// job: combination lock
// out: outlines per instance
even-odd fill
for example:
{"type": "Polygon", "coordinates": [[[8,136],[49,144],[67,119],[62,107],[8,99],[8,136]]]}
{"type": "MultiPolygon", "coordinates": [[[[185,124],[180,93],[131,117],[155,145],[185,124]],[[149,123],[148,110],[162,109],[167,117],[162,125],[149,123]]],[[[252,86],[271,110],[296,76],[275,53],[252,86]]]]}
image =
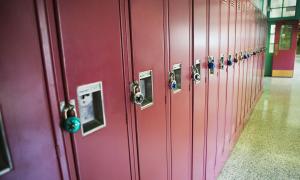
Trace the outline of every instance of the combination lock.
{"type": "Polygon", "coordinates": [[[227,65],[230,66],[233,64],[232,59],[232,55],[230,55],[228,56],[227,65]]]}
{"type": "Polygon", "coordinates": [[[196,66],[193,65],[192,68],[192,77],[193,81],[198,82],[201,80],[201,76],[199,71],[196,66]]]}
{"type": "Polygon", "coordinates": [[[81,124],[80,120],[77,116],[77,113],[74,105],[68,104],[64,107],[63,113],[64,119],[63,124],[63,128],[70,133],[75,133],[80,130],[81,124]]]}
{"type": "Polygon", "coordinates": [[[134,81],[131,85],[131,98],[132,102],[138,105],[142,105],[143,102],[145,98],[143,94],[141,92],[140,87],[137,81],[134,81]]]}

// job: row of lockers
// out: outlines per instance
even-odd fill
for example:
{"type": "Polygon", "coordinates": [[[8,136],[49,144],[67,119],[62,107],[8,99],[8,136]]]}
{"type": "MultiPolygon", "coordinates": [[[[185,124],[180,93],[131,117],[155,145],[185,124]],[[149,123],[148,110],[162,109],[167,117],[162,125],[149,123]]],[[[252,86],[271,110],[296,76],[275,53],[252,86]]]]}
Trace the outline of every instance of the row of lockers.
{"type": "Polygon", "coordinates": [[[0,105],[1,153],[2,157],[0,171],[1,179],[74,179],[91,180],[95,179],[116,180],[187,180],[216,179],[236,142],[256,101],[262,92],[262,83],[267,22],[265,16],[249,0],[95,0],[89,1],[69,0],[11,0],[0,4],[0,22],[4,24],[0,30],[0,105]]]}

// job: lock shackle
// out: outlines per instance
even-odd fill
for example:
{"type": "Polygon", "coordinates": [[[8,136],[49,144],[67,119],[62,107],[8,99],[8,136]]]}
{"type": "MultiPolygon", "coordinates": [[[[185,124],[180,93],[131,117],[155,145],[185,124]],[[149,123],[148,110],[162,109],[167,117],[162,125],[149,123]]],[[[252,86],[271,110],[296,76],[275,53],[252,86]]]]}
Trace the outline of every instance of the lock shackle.
{"type": "Polygon", "coordinates": [[[74,115],[70,116],[73,117],[77,117],[77,112],[75,106],[68,103],[69,104],[66,104],[65,108],[64,106],[64,111],[63,116],[64,114],[64,119],[67,119],[68,117],[68,113],[69,111],[73,111],[74,115]]]}

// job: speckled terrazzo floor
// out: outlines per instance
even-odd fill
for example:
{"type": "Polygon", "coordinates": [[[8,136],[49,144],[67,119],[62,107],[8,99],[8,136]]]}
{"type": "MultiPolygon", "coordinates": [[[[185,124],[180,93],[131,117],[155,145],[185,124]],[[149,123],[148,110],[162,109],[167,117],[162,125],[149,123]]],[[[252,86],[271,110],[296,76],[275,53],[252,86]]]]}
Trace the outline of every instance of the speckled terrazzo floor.
{"type": "Polygon", "coordinates": [[[300,57],[297,58],[296,70],[293,78],[265,78],[264,93],[256,106],[244,130],[229,159],[226,163],[218,179],[223,180],[300,180],[300,57]]]}

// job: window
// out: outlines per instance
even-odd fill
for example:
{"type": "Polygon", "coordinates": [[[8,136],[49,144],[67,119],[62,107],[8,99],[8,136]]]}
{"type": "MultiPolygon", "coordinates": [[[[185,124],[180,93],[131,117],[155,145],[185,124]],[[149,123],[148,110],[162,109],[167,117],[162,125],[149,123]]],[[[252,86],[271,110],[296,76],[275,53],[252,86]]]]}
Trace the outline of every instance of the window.
{"type": "Polygon", "coordinates": [[[269,45],[269,53],[274,53],[274,49],[275,35],[275,30],[276,26],[277,25],[273,24],[270,26],[270,30],[269,45]]]}
{"type": "Polygon", "coordinates": [[[290,17],[295,16],[296,12],[296,6],[297,0],[273,0],[271,1],[270,10],[270,18],[290,17]]]}
{"type": "Polygon", "coordinates": [[[279,49],[282,50],[286,50],[290,49],[291,45],[292,33],[292,26],[290,25],[282,25],[281,27],[280,34],[279,49]]]}

